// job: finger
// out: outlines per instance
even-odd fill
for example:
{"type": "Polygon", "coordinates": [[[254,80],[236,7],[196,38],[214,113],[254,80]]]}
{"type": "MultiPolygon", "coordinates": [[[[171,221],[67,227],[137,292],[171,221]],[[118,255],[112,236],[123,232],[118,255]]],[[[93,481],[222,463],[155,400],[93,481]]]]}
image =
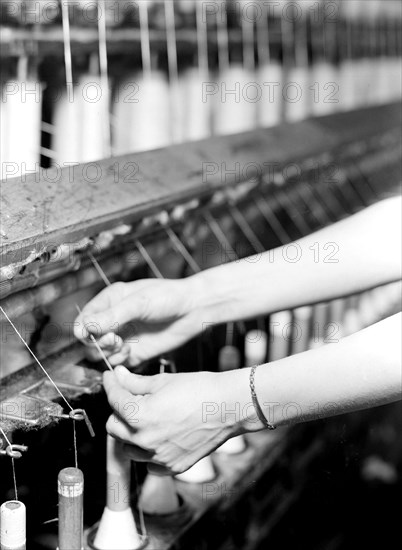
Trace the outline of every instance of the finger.
{"type": "MultiPolygon", "coordinates": [[[[105,352],[114,353],[118,353],[124,347],[124,342],[122,338],[114,333],[111,332],[104,335],[97,340],[97,345],[105,352]]],[[[92,339],[84,343],[88,348],[94,347],[98,347],[93,343],[93,339],[92,339]]]]}
{"type": "Polygon", "coordinates": [[[170,469],[166,467],[159,464],[153,462],[149,462],[147,466],[148,472],[155,475],[162,476],[167,476],[172,475],[172,473],[170,469]]]}
{"type": "Polygon", "coordinates": [[[133,322],[137,321],[144,320],[149,316],[149,310],[153,308],[150,305],[151,301],[147,294],[131,294],[121,301],[117,302],[101,311],[90,313],[85,313],[82,317],[81,321],[83,334],[93,334],[98,336],[107,332],[116,332],[126,323],[130,321],[134,330],[133,322]]]}
{"type": "Polygon", "coordinates": [[[112,304],[122,300],[133,291],[129,284],[122,282],[117,282],[102,290],[85,305],[82,310],[82,315],[84,316],[103,311],[109,308],[112,304]]]}
{"type": "Polygon", "coordinates": [[[108,371],[103,374],[103,381],[108,400],[110,405],[120,419],[127,425],[126,432],[131,433],[131,430],[139,430],[139,417],[140,403],[144,400],[139,396],[135,396],[120,385],[115,375],[115,372],[108,371]]]}
{"type": "Polygon", "coordinates": [[[114,372],[117,380],[119,384],[134,395],[141,395],[152,394],[158,389],[160,381],[160,375],[146,376],[131,373],[123,366],[117,366],[114,372]]]}
{"type": "Polygon", "coordinates": [[[123,448],[124,454],[128,456],[132,460],[139,462],[147,462],[151,461],[153,456],[154,456],[154,452],[149,450],[144,449],[136,445],[130,444],[125,444],[123,448]]]}
{"type": "Polygon", "coordinates": [[[108,358],[109,361],[112,366],[122,365],[128,361],[130,354],[130,346],[126,343],[121,350],[121,351],[115,354],[110,355],[108,358]]]}
{"type": "MultiPolygon", "coordinates": [[[[115,356],[116,354],[124,356],[124,360],[120,361],[121,364],[128,358],[130,351],[129,347],[123,342],[122,338],[112,333],[109,333],[97,341],[97,342],[106,357],[115,356]]],[[[89,341],[90,342],[85,342],[86,350],[86,355],[89,360],[94,361],[99,361],[103,358],[96,345],[89,341]]],[[[119,361],[115,361],[115,365],[119,364],[119,361]]]]}
{"type": "Polygon", "coordinates": [[[133,444],[132,439],[135,434],[134,430],[128,427],[116,413],[110,414],[110,416],[106,424],[106,432],[113,437],[125,443],[133,444]]]}

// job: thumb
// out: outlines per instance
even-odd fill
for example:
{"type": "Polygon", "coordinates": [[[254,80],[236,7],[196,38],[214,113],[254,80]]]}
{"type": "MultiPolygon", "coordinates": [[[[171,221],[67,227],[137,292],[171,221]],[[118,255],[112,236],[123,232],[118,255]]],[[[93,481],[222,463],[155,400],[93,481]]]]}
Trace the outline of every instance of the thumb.
{"type": "Polygon", "coordinates": [[[114,371],[116,377],[119,384],[131,393],[135,395],[153,394],[159,387],[158,381],[159,375],[145,376],[131,373],[123,366],[117,366],[114,371]]]}

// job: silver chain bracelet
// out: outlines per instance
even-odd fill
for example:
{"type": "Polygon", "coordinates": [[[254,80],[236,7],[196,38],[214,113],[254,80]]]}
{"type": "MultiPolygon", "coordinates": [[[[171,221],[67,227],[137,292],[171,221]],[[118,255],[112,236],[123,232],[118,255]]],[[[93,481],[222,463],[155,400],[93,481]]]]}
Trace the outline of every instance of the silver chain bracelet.
{"type": "Polygon", "coordinates": [[[268,422],[259,404],[255,388],[255,373],[258,365],[256,365],[251,368],[249,381],[252,399],[253,405],[255,409],[257,415],[261,422],[270,430],[274,430],[276,427],[268,422]]]}

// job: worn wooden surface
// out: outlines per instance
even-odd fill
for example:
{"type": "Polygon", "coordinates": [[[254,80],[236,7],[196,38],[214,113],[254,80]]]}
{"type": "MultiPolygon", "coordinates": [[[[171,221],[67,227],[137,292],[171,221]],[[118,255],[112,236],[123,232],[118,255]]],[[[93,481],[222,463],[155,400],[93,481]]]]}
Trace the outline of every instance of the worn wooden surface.
{"type": "Polygon", "coordinates": [[[311,157],[344,148],[351,143],[369,139],[398,128],[401,120],[400,105],[389,105],[303,121],[292,125],[284,124],[278,127],[169,147],[164,149],[108,159],[93,163],[62,168],[57,167],[21,177],[4,180],[1,184],[1,266],[23,260],[32,252],[38,252],[47,246],[76,241],[84,236],[90,236],[124,222],[137,220],[148,213],[197,197],[202,197],[223,186],[236,184],[254,163],[258,172],[271,173],[274,168],[292,162],[301,162],[311,157]]]}

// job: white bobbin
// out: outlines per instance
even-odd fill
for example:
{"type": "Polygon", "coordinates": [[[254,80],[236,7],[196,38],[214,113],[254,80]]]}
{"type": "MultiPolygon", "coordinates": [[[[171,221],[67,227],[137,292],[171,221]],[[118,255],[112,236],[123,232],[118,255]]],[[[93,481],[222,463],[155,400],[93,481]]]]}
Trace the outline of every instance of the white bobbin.
{"type": "Polygon", "coordinates": [[[26,507],[22,502],[15,500],[2,503],[0,510],[0,544],[1,550],[25,550],[26,540],[26,507]]]}
{"type": "Polygon", "coordinates": [[[267,353],[267,349],[268,337],[265,331],[261,330],[250,330],[245,337],[245,359],[246,367],[250,367],[265,362],[267,353]]]}
{"type": "Polygon", "coordinates": [[[177,512],[180,507],[180,503],[174,480],[171,476],[162,476],[150,473],[149,472],[143,484],[139,501],[139,505],[145,514],[158,516],[171,514],[177,512]]]}

